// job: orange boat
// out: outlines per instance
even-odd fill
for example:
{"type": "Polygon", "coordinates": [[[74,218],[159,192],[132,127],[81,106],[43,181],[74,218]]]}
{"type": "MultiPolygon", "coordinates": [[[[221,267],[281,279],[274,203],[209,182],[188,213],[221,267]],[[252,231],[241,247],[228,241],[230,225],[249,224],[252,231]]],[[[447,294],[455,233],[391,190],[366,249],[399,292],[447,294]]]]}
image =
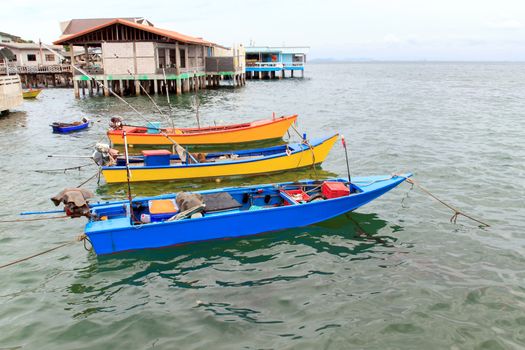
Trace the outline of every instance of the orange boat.
{"type": "Polygon", "coordinates": [[[249,142],[282,138],[288,129],[297,119],[297,115],[274,117],[273,119],[260,120],[247,123],[227,125],[196,128],[160,128],[153,126],[148,127],[144,126],[119,126],[115,129],[110,129],[107,134],[113,145],[124,144],[123,131],[126,131],[127,143],[130,145],[161,145],[172,144],[169,138],[182,145],[211,145],[226,144],[245,143],[249,142]]]}

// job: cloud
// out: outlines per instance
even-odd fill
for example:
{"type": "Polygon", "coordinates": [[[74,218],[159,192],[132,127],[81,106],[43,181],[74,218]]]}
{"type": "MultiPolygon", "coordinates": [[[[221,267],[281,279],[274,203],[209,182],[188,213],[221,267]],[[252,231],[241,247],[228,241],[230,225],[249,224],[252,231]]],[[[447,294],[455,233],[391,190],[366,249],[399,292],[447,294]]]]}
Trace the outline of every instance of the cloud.
{"type": "Polygon", "coordinates": [[[502,19],[504,20],[499,20],[490,22],[488,23],[488,27],[494,29],[500,29],[511,30],[520,29],[524,27],[522,23],[519,21],[515,19],[502,19]]]}

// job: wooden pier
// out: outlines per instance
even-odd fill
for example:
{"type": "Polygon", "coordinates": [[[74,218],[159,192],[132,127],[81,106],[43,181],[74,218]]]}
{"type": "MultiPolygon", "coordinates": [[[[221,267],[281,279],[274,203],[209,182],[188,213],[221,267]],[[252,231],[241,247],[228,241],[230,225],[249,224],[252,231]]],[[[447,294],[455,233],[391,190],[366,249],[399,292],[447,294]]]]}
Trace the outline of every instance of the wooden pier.
{"type": "Polygon", "coordinates": [[[87,75],[80,72],[72,67],[74,92],[75,97],[100,95],[109,96],[109,88],[120,95],[141,95],[145,89],[149,94],[172,93],[178,94],[223,85],[236,87],[245,85],[245,54],[242,46],[229,49],[202,39],[155,27],[149,24],[139,23],[124,19],[109,19],[106,22],[63,37],[55,42],[56,45],[67,45],[69,48],[71,64],[81,68],[87,75]],[[79,60],[71,48],[83,46],[85,53],[79,60]]]}

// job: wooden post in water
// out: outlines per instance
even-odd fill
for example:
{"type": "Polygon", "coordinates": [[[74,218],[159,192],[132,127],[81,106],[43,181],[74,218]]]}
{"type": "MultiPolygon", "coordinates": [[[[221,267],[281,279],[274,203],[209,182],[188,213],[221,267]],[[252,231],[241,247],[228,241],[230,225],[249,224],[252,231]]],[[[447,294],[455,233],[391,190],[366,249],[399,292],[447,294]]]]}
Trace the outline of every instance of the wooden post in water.
{"type": "Polygon", "coordinates": [[[135,96],[140,96],[141,92],[141,82],[137,79],[135,78],[134,82],[135,90],[135,96]]]}
{"type": "Polygon", "coordinates": [[[79,83],[79,81],[74,79],[73,78],[73,82],[75,98],[80,98],[79,83]]]}
{"type": "Polygon", "coordinates": [[[178,95],[182,94],[182,82],[180,78],[177,78],[175,82],[176,84],[176,94],[178,95]]]}
{"type": "Polygon", "coordinates": [[[104,83],[103,81],[104,87],[104,95],[105,97],[109,97],[109,89],[107,76],[104,77],[104,83]]]}

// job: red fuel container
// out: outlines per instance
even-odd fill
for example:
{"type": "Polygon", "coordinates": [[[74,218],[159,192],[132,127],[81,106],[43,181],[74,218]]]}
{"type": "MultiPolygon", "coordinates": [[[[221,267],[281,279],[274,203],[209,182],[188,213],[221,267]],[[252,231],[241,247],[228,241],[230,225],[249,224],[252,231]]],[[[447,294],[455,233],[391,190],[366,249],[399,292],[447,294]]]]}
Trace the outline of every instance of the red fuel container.
{"type": "Polygon", "coordinates": [[[333,182],[325,181],[322,185],[321,189],[322,193],[327,199],[336,198],[344,196],[348,196],[350,194],[350,190],[344,183],[340,182],[333,182]]]}

